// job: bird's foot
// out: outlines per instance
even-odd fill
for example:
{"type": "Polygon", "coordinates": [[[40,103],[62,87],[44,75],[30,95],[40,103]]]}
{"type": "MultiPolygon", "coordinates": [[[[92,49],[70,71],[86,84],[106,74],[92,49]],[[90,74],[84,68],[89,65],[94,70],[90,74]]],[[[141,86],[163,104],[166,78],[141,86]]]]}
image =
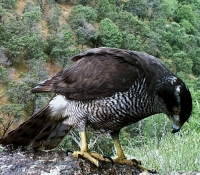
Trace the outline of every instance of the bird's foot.
{"type": "Polygon", "coordinates": [[[128,165],[134,166],[133,165],[137,167],[138,168],[143,171],[147,171],[153,174],[156,174],[157,173],[156,170],[150,170],[145,167],[141,165],[141,161],[139,160],[131,159],[127,159],[125,157],[121,158],[116,158],[112,160],[116,163],[128,165]]]}
{"type": "Polygon", "coordinates": [[[72,152],[72,153],[73,157],[77,157],[77,158],[79,157],[88,159],[89,161],[96,165],[96,166],[101,168],[101,165],[99,161],[109,161],[113,164],[114,163],[112,159],[108,156],[102,155],[94,152],[84,151],[75,151],[73,152],[70,150],[68,150],[68,152],[72,152]]]}

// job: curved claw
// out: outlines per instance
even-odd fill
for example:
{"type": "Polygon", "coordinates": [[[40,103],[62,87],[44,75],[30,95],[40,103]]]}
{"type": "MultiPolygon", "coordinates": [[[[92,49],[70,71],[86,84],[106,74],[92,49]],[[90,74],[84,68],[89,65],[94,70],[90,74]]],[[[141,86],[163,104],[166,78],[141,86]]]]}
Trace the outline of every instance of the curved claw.
{"type": "Polygon", "coordinates": [[[136,166],[141,165],[141,161],[139,161],[135,159],[131,159],[132,161],[133,162],[134,162],[136,166]]]}
{"type": "Polygon", "coordinates": [[[70,149],[67,149],[66,153],[67,157],[69,152],[71,153],[74,153],[74,150],[70,149]]]}
{"type": "Polygon", "coordinates": [[[150,173],[153,174],[157,174],[157,171],[155,170],[146,170],[150,173]]]}
{"type": "Polygon", "coordinates": [[[99,166],[98,169],[99,167],[100,174],[102,174],[102,166],[100,162],[98,162],[99,166]]]}
{"type": "Polygon", "coordinates": [[[110,156],[104,155],[103,156],[104,160],[106,157],[109,161],[110,159],[110,161],[112,164],[113,165],[114,165],[114,161],[113,160],[110,156]]]}

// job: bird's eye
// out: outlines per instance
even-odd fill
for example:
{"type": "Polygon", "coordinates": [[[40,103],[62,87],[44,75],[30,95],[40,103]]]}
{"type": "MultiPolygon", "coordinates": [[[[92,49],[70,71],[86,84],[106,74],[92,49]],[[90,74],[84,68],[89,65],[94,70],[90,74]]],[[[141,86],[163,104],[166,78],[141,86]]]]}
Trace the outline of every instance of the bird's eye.
{"type": "Polygon", "coordinates": [[[179,110],[178,108],[173,108],[173,113],[176,115],[178,115],[180,111],[179,110]]]}

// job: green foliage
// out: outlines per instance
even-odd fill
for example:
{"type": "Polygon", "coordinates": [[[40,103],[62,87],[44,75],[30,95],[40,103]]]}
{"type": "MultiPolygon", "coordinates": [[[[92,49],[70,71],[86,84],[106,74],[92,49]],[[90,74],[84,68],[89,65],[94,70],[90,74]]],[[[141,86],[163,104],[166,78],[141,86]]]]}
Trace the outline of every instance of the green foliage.
{"type": "Polygon", "coordinates": [[[7,104],[2,106],[1,109],[1,113],[4,115],[8,115],[9,117],[14,116],[15,120],[19,120],[20,117],[23,117],[24,114],[23,113],[21,110],[22,110],[22,106],[18,104],[12,103],[14,104],[7,104]]]}
{"type": "Polygon", "coordinates": [[[176,12],[175,19],[176,20],[179,22],[184,19],[185,19],[192,23],[195,21],[195,16],[192,9],[190,5],[181,5],[177,10],[176,12]]]}
{"type": "Polygon", "coordinates": [[[69,15],[69,18],[68,18],[70,26],[74,29],[74,30],[79,28],[77,27],[83,26],[83,22],[86,21],[88,23],[94,24],[96,22],[97,16],[97,15],[93,8],[85,6],[79,5],[75,6],[74,6],[69,15]]]}
{"type": "Polygon", "coordinates": [[[34,95],[33,95],[29,92],[31,88],[29,87],[27,83],[23,82],[18,83],[12,82],[13,83],[9,83],[9,87],[7,92],[6,94],[10,102],[14,103],[18,103],[21,104],[24,109],[27,108],[31,101],[32,100],[34,99],[34,95]]]}
{"type": "Polygon", "coordinates": [[[162,11],[163,15],[164,15],[168,18],[169,18],[173,17],[176,10],[178,6],[178,1],[176,0],[162,0],[161,8],[160,10],[162,11]]]}
{"type": "Polygon", "coordinates": [[[97,17],[97,15],[93,8],[89,7],[81,6],[83,5],[78,5],[73,8],[69,15],[69,23],[72,28],[74,31],[77,37],[77,44],[86,45],[86,44],[89,45],[95,46],[97,42],[98,38],[98,32],[94,27],[93,25],[95,24],[97,17]]]}
{"type": "Polygon", "coordinates": [[[0,6],[4,7],[2,8],[10,9],[14,8],[16,4],[17,0],[1,0],[0,2],[0,6]]]}
{"type": "Polygon", "coordinates": [[[10,127],[14,124],[18,123],[21,118],[23,118],[24,114],[22,111],[22,106],[20,104],[16,104],[12,103],[13,104],[7,104],[2,106],[0,112],[1,115],[0,116],[4,116],[1,118],[0,119],[0,124],[2,128],[3,132],[2,137],[4,136],[10,127]]]}
{"type": "Polygon", "coordinates": [[[67,65],[68,61],[69,58],[74,55],[78,53],[79,52],[77,48],[75,46],[73,35],[71,30],[69,26],[68,25],[64,25],[61,30],[57,33],[58,34],[50,38],[49,39],[49,44],[48,53],[49,51],[51,61],[55,61],[59,63],[62,67],[65,67],[67,65]]]}
{"type": "Polygon", "coordinates": [[[132,13],[134,17],[135,16],[139,16],[138,17],[143,19],[147,16],[147,12],[148,6],[147,1],[130,0],[126,3],[125,2],[124,9],[125,10],[132,13]]]}
{"type": "Polygon", "coordinates": [[[30,88],[36,87],[35,86],[39,83],[37,82],[43,81],[43,80],[48,78],[48,74],[46,69],[45,68],[45,60],[39,59],[35,60],[37,59],[32,59],[28,61],[28,72],[24,75],[26,75],[22,81],[26,83],[29,87],[30,88]]]}
{"type": "Polygon", "coordinates": [[[97,11],[98,17],[98,21],[100,21],[108,16],[109,13],[114,12],[115,12],[116,8],[115,10],[115,6],[110,3],[109,0],[101,0],[98,7],[97,11]]]}
{"type": "Polygon", "coordinates": [[[101,37],[102,45],[108,47],[113,47],[120,48],[122,44],[122,35],[119,29],[110,19],[106,18],[102,20],[99,25],[99,29],[101,33],[101,37]]]}
{"type": "Polygon", "coordinates": [[[25,36],[24,38],[24,42],[26,43],[25,51],[26,55],[25,56],[24,54],[25,58],[30,59],[45,59],[46,57],[42,49],[43,42],[44,42],[41,37],[40,39],[35,33],[31,34],[30,32],[30,34],[25,36]]]}
{"type": "Polygon", "coordinates": [[[8,74],[7,69],[2,66],[0,66],[0,84],[3,84],[8,82],[8,74]]]}
{"type": "Polygon", "coordinates": [[[141,35],[134,36],[136,35],[131,34],[127,34],[129,35],[126,35],[123,41],[124,42],[123,47],[125,49],[132,50],[143,51],[144,49],[143,42],[140,36],[141,35]]]}
{"type": "Polygon", "coordinates": [[[125,37],[128,34],[140,35],[141,38],[145,37],[150,31],[150,30],[149,26],[145,23],[141,21],[136,17],[134,17],[131,13],[124,11],[120,11],[119,13],[115,12],[111,13],[108,15],[109,19],[110,19],[118,26],[120,30],[123,34],[125,37]]]}
{"type": "Polygon", "coordinates": [[[41,20],[41,16],[42,14],[39,6],[37,6],[32,2],[28,1],[24,9],[24,16],[25,18],[29,18],[30,20],[34,20],[38,22],[39,21],[41,20]]]}
{"type": "Polygon", "coordinates": [[[193,73],[192,72],[193,63],[191,59],[187,58],[187,56],[185,52],[181,51],[182,52],[175,53],[173,54],[173,58],[176,68],[176,72],[182,72],[180,71],[184,72],[183,71],[187,74],[193,73]]]}
{"type": "Polygon", "coordinates": [[[192,88],[190,88],[191,93],[193,98],[193,105],[192,116],[189,121],[188,126],[188,128],[192,129],[192,130],[200,132],[200,124],[199,120],[200,112],[200,90],[195,90],[192,88]]]}
{"type": "Polygon", "coordinates": [[[181,27],[183,27],[185,29],[186,33],[190,34],[194,34],[198,32],[197,31],[193,25],[186,19],[182,19],[180,22],[181,27]]]}
{"type": "Polygon", "coordinates": [[[59,24],[59,17],[61,13],[60,7],[54,2],[56,1],[52,1],[49,6],[50,10],[51,9],[53,10],[48,11],[48,13],[46,17],[46,19],[51,31],[52,31],[53,34],[55,30],[56,31],[57,31],[59,24]]]}

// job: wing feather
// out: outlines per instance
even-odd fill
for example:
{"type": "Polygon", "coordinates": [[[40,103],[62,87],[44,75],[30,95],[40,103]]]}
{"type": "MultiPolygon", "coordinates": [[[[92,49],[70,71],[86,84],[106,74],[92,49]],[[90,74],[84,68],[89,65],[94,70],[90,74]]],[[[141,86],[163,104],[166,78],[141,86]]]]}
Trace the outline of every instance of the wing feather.
{"type": "MultiPolygon", "coordinates": [[[[110,48],[95,48],[73,57],[70,59],[75,62],[69,67],[61,71],[56,75],[49,80],[43,82],[38,86],[31,91],[34,92],[44,92],[49,89],[56,94],[60,94],[65,95],[67,99],[84,100],[88,100],[95,99],[101,97],[107,97],[112,95],[117,92],[123,92],[128,90],[134,82],[140,78],[148,77],[148,73],[152,78],[152,71],[154,75],[156,71],[151,68],[151,64],[160,65],[153,68],[159,67],[162,63],[154,57],[149,59],[150,55],[138,52],[129,51],[120,49],[110,48]]],[[[158,73],[159,75],[159,69],[157,69],[158,73]]]]}

